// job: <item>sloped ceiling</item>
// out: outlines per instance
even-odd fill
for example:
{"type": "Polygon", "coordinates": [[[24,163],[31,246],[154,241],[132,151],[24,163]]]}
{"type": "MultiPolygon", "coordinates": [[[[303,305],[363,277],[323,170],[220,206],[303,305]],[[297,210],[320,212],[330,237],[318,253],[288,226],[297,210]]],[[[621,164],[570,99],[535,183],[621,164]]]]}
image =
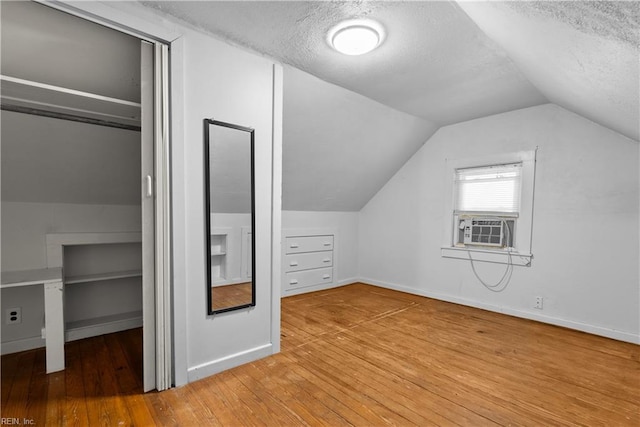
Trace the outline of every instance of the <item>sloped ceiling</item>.
{"type": "MultiPolygon", "coordinates": [[[[145,1],[138,4],[239,45],[285,63],[283,197],[284,209],[358,211],[400,166],[441,126],[549,102],[553,102],[638,141],[639,79],[638,2],[554,2],[350,1],[230,1],[145,1]],[[334,52],[326,43],[326,32],[341,20],[358,17],[378,20],[387,30],[387,39],[376,51],[360,57],[347,57],[334,52]]],[[[135,76],[139,65],[137,40],[30,2],[2,2],[2,73],[130,100],[137,100],[140,85],[135,76]],[[127,45],[125,53],[113,54],[115,45],[127,45]],[[116,81],[115,87],[100,85],[116,81]],[[91,74],[104,77],[90,80],[91,74]]],[[[79,190],[72,203],[94,200],[79,190]]],[[[3,186],[5,178],[3,137],[3,186]]],[[[107,194],[103,199],[119,202],[107,194]]]]}
{"type": "Polygon", "coordinates": [[[151,1],[143,3],[227,39],[273,57],[327,81],[370,98],[398,110],[444,125],[548,102],[520,72],[501,48],[482,33],[478,28],[454,2],[444,1],[226,1],[185,1],[173,2],[151,1]],[[342,55],[331,48],[326,39],[328,31],[341,21],[353,18],[368,18],[381,22],[388,35],[381,46],[369,54],[357,57],[342,55]]]}
{"type": "Polygon", "coordinates": [[[393,109],[363,96],[326,82],[292,67],[284,67],[283,187],[283,209],[322,211],[330,210],[345,211],[358,211],[422,145],[439,127],[433,123],[393,109]]]}
{"type": "Polygon", "coordinates": [[[537,1],[509,1],[505,2],[461,2],[460,6],[486,34],[500,45],[523,73],[550,101],[636,140],[640,139],[639,117],[640,81],[640,2],[576,1],[557,2],[537,1]]]}
{"type": "MultiPolygon", "coordinates": [[[[172,2],[142,1],[143,4],[231,42],[270,56],[327,82],[421,119],[431,126],[441,126],[549,102],[553,102],[638,141],[638,27],[638,2],[526,1],[487,2],[417,1],[398,2],[390,1],[258,1],[172,2]],[[326,34],[336,23],[353,18],[368,18],[379,22],[386,28],[387,38],[377,50],[359,57],[344,56],[332,50],[326,40],[326,34]]],[[[333,210],[359,210],[377,183],[366,186],[358,179],[368,175],[370,165],[376,163],[374,150],[368,149],[364,137],[379,130],[377,122],[362,123],[336,119],[335,107],[344,102],[337,89],[326,92],[315,90],[323,83],[292,71],[285,73],[284,186],[284,209],[333,210]],[[317,95],[317,105],[299,109],[305,91],[317,95]],[[352,150],[359,152],[360,160],[346,167],[340,161],[352,150]],[[331,119],[332,130],[308,132],[321,127],[319,117],[331,119]],[[314,163],[319,154],[334,165],[314,163]],[[321,194],[322,201],[306,195],[304,191],[321,194]],[[316,185],[308,187],[307,176],[314,176],[316,185]],[[348,127],[357,124],[362,127],[359,134],[348,127]],[[332,179],[322,179],[324,173],[332,175],[332,179]]],[[[426,141],[424,131],[411,132],[404,137],[413,141],[406,146],[418,147],[426,141]]],[[[388,159],[384,177],[400,160],[388,159]]],[[[390,137],[385,148],[392,151],[397,139],[390,137]]]]}

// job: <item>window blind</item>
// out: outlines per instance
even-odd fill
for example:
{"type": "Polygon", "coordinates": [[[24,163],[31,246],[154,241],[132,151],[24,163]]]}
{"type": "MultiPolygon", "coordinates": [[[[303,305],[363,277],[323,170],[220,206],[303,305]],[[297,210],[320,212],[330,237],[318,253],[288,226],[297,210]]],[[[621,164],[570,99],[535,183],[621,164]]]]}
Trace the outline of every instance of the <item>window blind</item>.
{"type": "Polygon", "coordinates": [[[455,170],[455,211],[460,212],[494,212],[517,213],[520,208],[520,199],[522,163],[509,164],[459,169],[455,170]]]}

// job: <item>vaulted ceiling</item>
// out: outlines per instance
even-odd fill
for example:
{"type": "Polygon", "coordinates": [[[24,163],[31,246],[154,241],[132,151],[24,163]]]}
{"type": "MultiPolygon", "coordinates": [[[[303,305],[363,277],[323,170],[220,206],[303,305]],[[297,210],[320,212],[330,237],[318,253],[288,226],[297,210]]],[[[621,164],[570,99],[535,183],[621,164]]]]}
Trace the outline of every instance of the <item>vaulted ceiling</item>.
{"type": "MultiPolygon", "coordinates": [[[[216,37],[284,63],[283,208],[293,210],[358,211],[439,127],[512,110],[552,102],[638,141],[639,137],[639,2],[557,1],[456,2],[452,1],[141,1],[139,6],[209,33],[216,37]],[[344,56],[332,50],[325,39],[329,28],[348,18],[370,18],[382,23],[388,36],[377,50],[360,57],[344,56]]],[[[137,42],[128,37],[32,3],[2,2],[2,73],[130,100],[137,100],[139,84],[134,75],[139,63],[137,42]],[[93,67],[97,75],[108,70],[118,73],[118,88],[98,87],[98,82],[112,79],[83,80],[88,74],[73,71],[93,67]],[[132,58],[114,71],[111,51],[120,43],[132,58]],[[96,58],[83,50],[82,39],[100,45],[106,55],[96,58]],[[41,58],[54,58],[46,67],[41,67],[41,58]],[[70,60],[59,53],[65,50],[73,52],[70,60]]],[[[108,202],[130,203],[115,194],[105,198],[108,202]]],[[[73,202],[84,202],[79,195],[73,202]]]]}
{"type": "Polygon", "coordinates": [[[557,104],[631,138],[639,140],[639,2],[527,1],[484,2],[422,1],[142,1],[144,5],[222,38],[288,64],[285,72],[283,204],[285,209],[314,210],[359,210],[389,177],[441,126],[549,102],[557,104]],[[380,47],[367,55],[352,57],[337,53],[327,44],[327,32],[340,21],[362,17],[380,22],[388,35],[380,47]],[[323,196],[311,198],[309,188],[323,196]]]}

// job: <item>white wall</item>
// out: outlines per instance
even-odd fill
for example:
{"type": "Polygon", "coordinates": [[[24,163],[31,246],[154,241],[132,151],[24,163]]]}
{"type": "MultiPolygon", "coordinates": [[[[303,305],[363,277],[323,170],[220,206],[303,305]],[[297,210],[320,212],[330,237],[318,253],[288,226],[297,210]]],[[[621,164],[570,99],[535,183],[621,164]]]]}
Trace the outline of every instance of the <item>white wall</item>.
{"type": "MultiPolygon", "coordinates": [[[[269,60],[237,49],[206,35],[183,29],[184,133],[184,164],[174,168],[174,182],[184,182],[184,188],[174,188],[174,200],[182,199],[185,207],[184,230],[184,256],[185,270],[177,272],[174,286],[177,290],[186,292],[185,307],[175,306],[175,316],[186,318],[186,356],[188,380],[192,381],[228,368],[273,353],[275,342],[279,342],[279,329],[272,337],[272,291],[279,293],[279,283],[272,283],[271,249],[272,189],[272,130],[274,90],[274,64],[269,60]],[[203,121],[204,117],[255,128],[255,196],[256,270],[252,273],[256,284],[256,307],[208,316],[206,301],[205,251],[204,162],[203,121]]],[[[183,118],[174,116],[175,121],[183,118]]]]}
{"type": "MultiPolygon", "coordinates": [[[[1,244],[2,254],[2,271],[38,269],[47,267],[46,250],[46,234],[52,233],[141,231],[141,215],[140,206],[114,205],[89,205],[11,202],[3,201],[1,206],[2,234],[1,244]]],[[[2,314],[6,308],[22,307],[22,324],[6,325],[2,322],[2,342],[17,341],[25,341],[26,349],[44,345],[44,340],[40,339],[44,309],[42,287],[32,287],[3,289],[2,294],[2,314]]],[[[135,299],[139,303],[140,286],[128,288],[124,282],[115,283],[118,288],[118,296],[127,300],[135,299]]],[[[119,313],[122,305],[119,301],[115,300],[110,304],[105,304],[99,309],[108,313],[119,313]]],[[[82,313],[71,310],[68,317],[72,320],[82,317],[82,313]]],[[[99,293],[101,289],[89,289],[93,286],[86,286],[90,293],[99,293]]]]}
{"type": "MultiPolygon", "coordinates": [[[[359,248],[360,276],[365,282],[556,324],[629,341],[639,342],[639,160],[638,143],[552,104],[547,104],[441,128],[403,167],[359,213],[359,248]],[[443,203],[452,190],[444,188],[445,159],[467,158],[487,154],[533,150],[538,146],[532,241],[533,262],[531,267],[516,267],[508,287],[500,294],[484,289],[473,274],[468,261],[442,258],[440,252],[444,223],[443,203]],[[544,297],[544,310],[533,309],[535,296],[544,297]]],[[[505,266],[483,263],[476,268],[486,281],[498,281],[505,266]]]]}
{"type": "Polygon", "coordinates": [[[321,212],[299,211],[282,211],[282,228],[284,234],[289,229],[312,229],[317,230],[328,229],[336,231],[334,243],[334,253],[336,257],[334,261],[334,268],[335,282],[338,286],[358,282],[358,212],[321,212]]]}

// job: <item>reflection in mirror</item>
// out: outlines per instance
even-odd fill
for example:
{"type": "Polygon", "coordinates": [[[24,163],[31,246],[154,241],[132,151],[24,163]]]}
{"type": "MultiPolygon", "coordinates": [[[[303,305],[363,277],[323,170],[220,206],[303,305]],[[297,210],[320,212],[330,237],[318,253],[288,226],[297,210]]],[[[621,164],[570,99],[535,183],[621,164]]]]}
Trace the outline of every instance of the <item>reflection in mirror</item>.
{"type": "Polygon", "coordinates": [[[205,177],[207,261],[207,281],[208,313],[213,314],[248,307],[255,306],[255,283],[252,276],[255,264],[254,247],[254,150],[254,129],[208,119],[204,119],[205,148],[205,177]]]}

